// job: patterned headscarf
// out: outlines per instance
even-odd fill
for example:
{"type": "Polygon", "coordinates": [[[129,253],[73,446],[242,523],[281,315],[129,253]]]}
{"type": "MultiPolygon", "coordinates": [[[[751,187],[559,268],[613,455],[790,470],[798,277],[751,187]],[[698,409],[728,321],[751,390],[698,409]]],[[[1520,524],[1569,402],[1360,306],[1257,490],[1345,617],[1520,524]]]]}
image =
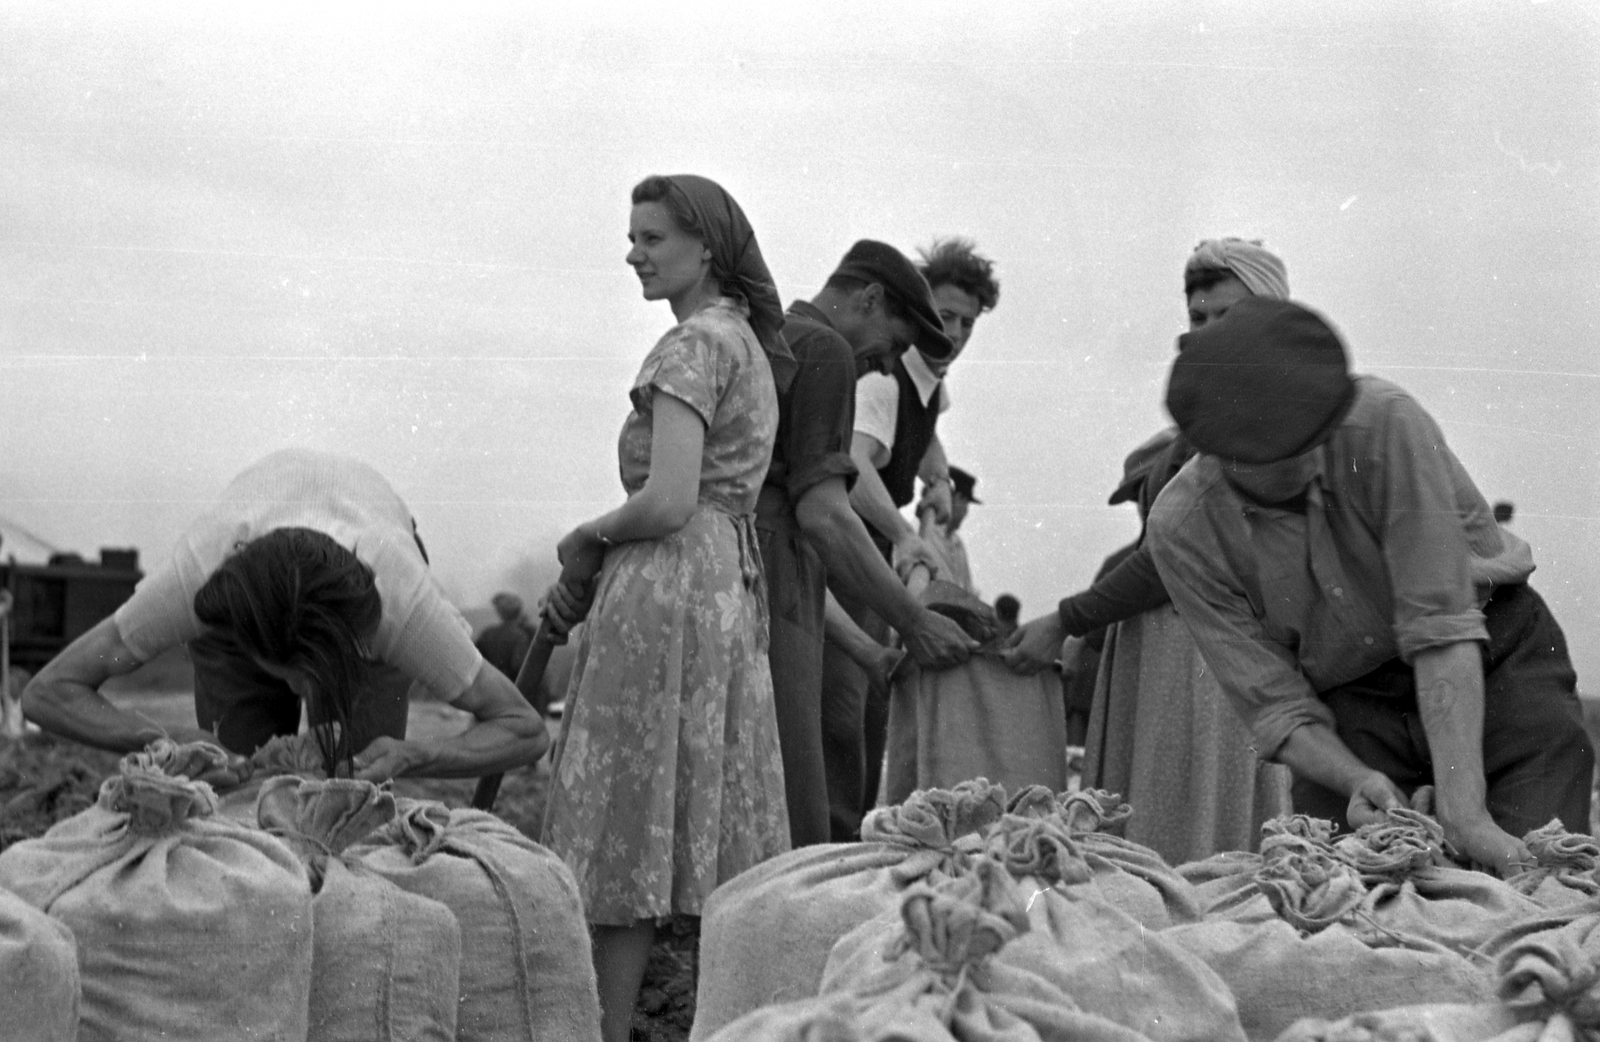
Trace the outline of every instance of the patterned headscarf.
{"type": "Polygon", "coordinates": [[[1235,237],[1201,240],[1185,265],[1185,281],[1187,286],[1191,273],[1208,270],[1222,270],[1232,272],[1254,295],[1276,299],[1288,299],[1290,294],[1285,265],[1279,257],[1264,248],[1259,240],[1247,240],[1235,237]]]}
{"type": "Polygon", "coordinates": [[[680,174],[665,177],[705,235],[705,244],[712,254],[714,270],[721,275],[725,285],[742,296],[750,309],[749,321],[771,364],[775,382],[781,392],[797,372],[797,363],[782,334],[784,312],[775,283],[765,263],[752,227],[737,202],[720,185],[700,175],[680,174]]]}

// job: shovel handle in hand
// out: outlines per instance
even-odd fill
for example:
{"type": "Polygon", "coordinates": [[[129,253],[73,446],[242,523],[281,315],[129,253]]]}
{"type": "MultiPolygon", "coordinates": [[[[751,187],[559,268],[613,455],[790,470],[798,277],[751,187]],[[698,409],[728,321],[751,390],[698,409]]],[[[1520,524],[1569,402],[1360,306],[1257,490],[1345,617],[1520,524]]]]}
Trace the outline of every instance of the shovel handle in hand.
{"type": "MultiPolygon", "coordinates": [[[[548,619],[542,619],[514,682],[520,694],[531,704],[536,705],[538,689],[548,665],[554,645],[565,641],[551,631],[548,619]]],[[[492,811],[503,779],[503,771],[479,777],[471,803],[473,809],[492,811]]]]}

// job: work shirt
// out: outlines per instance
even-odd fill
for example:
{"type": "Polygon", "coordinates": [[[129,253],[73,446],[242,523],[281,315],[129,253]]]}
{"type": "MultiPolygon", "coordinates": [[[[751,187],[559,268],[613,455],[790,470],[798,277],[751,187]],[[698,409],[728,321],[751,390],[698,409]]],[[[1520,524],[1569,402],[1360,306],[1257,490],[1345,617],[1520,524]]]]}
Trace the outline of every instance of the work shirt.
{"type": "Polygon", "coordinates": [[[1297,727],[1317,723],[1333,728],[1333,715],[1316,696],[1398,657],[1409,664],[1420,651],[1488,638],[1480,606],[1493,584],[1525,581],[1533,563],[1525,543],[1504,540],[1487,504],[1427,413],[1401,388],[1375,377],[1358,377],[1352,410],[1330,439],[1313,452],[1317,466],[1301,509],[1260,506],[1227,484],[1217,458],[1198,455],[1166,486],[1151,511],[1147,538],[1161,577],[1212,672],[1254,731],[1262,757],[1271,758],[1297,727]]]}
{"type": "MultiPolygon", "coordinates": [[[[870,435],[883,446],[870,461],[880,470],[887,466],[896,443],[896,431],[900,408],[901,382],[893,375],[874,372],[862,376],[856,386],[855,430],[870,435]]],[[[911,349],[904,353],[898,364],[910,379],[924,407],[931,406],[934,393],[940,394],[936,412],[941,414],[950,407],[950,393],[940,377],[932,372],[919,350],[911,349]]]]}
{"type": "Polygon", "coordinates": [[[236,547],[279,528],[300,527],[324,533],[372,569],[383,612],[370,646],[375,658],[396,667],[446,701],[460,696],[476,677],[485,660],[472,643],[470,624],[445,600],[422,555],[409,509],[385,479],[368,465],[335,454],[293,448],[271,454],[242,472],[224,491],[219,501],[190,525],[178,539],[170,560],[138,584],[133,594],[113,615],[120,638],[140,661],[147,661],[165,649],[198,638],[205,629],[193,610],[196,593],[236,547]]]}
{"type": "Polygon", "coordinates": [[[791,508],[811,488],[830,477],[843,477],[847,490],[859,472],[850,454],[855,408],[855,355],[847,340],[832,327],[824,313],[809,303],[796,300],[787,311],[783,333],[798,366],[789,387],[779,397],[779,421],[772,461],[766,476],[760,512],[766,514],[773,505],[773,489],[781,492],[791,508]]]}

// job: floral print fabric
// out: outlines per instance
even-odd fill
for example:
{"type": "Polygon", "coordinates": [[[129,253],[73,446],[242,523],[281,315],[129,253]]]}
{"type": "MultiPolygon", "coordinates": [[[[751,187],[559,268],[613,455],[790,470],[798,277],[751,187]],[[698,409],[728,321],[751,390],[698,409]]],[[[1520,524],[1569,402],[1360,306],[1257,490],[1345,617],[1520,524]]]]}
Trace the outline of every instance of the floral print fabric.
{"type": "Polygon", "coordinates": [[[765,647],[764,595],[750,514],[770,457],[777,424],[777,405],[768,363],[736,304],[718,300],[669,332],[646,358],[632,392],[635,408],[625,424],[618,449],[624,486],[632,495],[648,477],[651,405],[658,392],[686,401],[707,423],[698,509],[684,528],[660,540],[621,543],[607,552],[590,618],[580,632],[542,841],[564,859],[577,878],[590,922],[613,926],[674,914],[697,914],[716,885],[789,847],[789,835],[770,672],[765,647]]]}

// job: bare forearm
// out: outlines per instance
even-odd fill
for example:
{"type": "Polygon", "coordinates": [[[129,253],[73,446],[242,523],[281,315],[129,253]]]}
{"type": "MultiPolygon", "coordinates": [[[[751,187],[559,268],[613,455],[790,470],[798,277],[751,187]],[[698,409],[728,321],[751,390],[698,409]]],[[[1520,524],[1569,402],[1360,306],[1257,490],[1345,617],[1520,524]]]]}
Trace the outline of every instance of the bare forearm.
{"type": "Polygon", "coordinates": [[[910,524],[894,505],[889,493],[875,469],[857,455],[856,460],[860,472],[849,494],[850,505],[865,523],[892,542],[915,532],[910,524]]]}
{"type": "Polygon", "coordinates": [[[617,508],[591,522],[598,534],[613,543],[640,540],[659,539],[678,531],[687,523],[693,512],[696,503],[684,497],[656,494],[647,486],[617,508]]]}
{"type": "Polygon", "coordinates": [[[460,735],[428,744],[426,759],[404,772],[408,777],[462,778],[502,772],[528,766],[537,761],[549,747],[549,738],[541,718],[531,708],[528,713],[478,722],[460,735]]]}
{"type": "Polygon", "coordinates": [[[1296,774],[1347,797],[1354,793],[1364,778],[1373,773],[1373,769],[1358,758],[1329,727],[1318,724],[1308,724],[1294,729],[1275,757],[1296,774]]]}
{"type": "Polygon", "coordinates": [[[803,499],[797,513],[803,531],[825,565],[829,583],[853,598],[866,603],[899,632],[906,632],[914,625],[920,607],[873,543],[862,521],[852,510],[841,489],[838,497],[817,495],[803,499]]]}
{"type": "Polygon", "coordinates": [[[1419,709],[1433,764],[1438,817],[1447,828],[1488,818],[1482,751],[1484,700],[1481,658],[1477,643],[1464,642],[1419,652],[1413,661],[1419,709]]]}
{"type": "Polygon", "coordinates": [[[936,433],[931,439],[918,468],[918,477],[927,484],[936,484],[950,481],[949,467],[945,451],[939,438],[936,433]]]}
{"type": "Polygon", "coordinates": [[[141,750],[151,741],[168,733],[164,728],[137,714],[120,709],[93,688],[66,680],[52,680],[41,674],[28,685],[23,694],[23,716],[46,731],[94,747],[122,753],[141,750]]]}

